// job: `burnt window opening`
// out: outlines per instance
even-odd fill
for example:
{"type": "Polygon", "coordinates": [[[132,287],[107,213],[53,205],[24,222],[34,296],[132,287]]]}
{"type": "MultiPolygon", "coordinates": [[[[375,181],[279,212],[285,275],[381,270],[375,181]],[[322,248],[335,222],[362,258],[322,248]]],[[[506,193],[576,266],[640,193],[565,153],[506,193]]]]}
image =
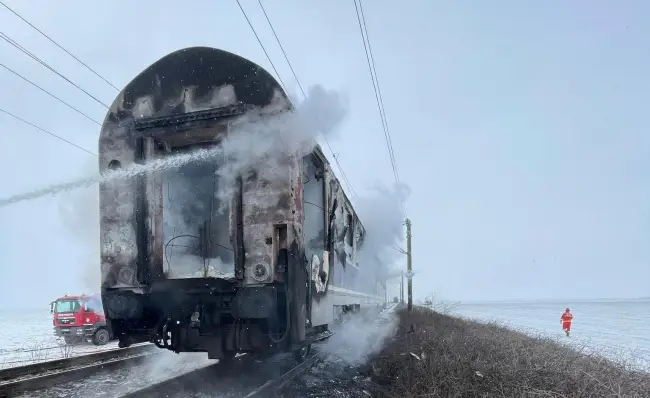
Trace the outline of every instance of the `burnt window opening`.
{"type": "Polygon", "coordinates": [[[327,217],[325,187],[325,180],[319,177],[324,174],[325,170],[324,162],[317,156],[313,152],[303,158],[302,171],[302,192],[304,219],[303,220],[303,233],[305,248],[305,254],[310,264],[314,255],[322,259],[323,253],[326,247],[327,237],[327,226],[326,221],[327,217]]]}
{"type": "Polygon", "coordinates": [[[347,226],[346,237],[346,241],[349,246],[353,246],[354,240],[354,222],[353,224],[354,219],[352,215],[353,214],[348,213],[347,216],[347,226]]]}
{"type": "Polygon", "coordinates": [[[276,264],[278,272],[285,272],[288,266],[289,262],[287,225],[285,224],[279,224],[274,227],[274,237],[276,241],[275,245],[276,251],[276,264]]]}
{"type": "Polygon", "coordinates": [[[112,159],[108,164],[107,167],[110,170],[117,170],[121,168],[121,164],[119,160],[112,159]]]}
{"type": "Polygon", "coordinates": [[[278,254],[277,263],[279,271],[282,272],[286,271],[287,265],[288,267],[289,258],[288,249],[284,248],[280,248],[282,249],[279,249],[278,254]]]}
{"type": "MultiPolygon", "coordinates": [[[[217,172],[223,160],[216,157],[214,161],[200,161],[187,163],[162,171],[160,181],[163,197],[163,268],[168,278],[176,279],[213,277],[229,279],[234,277],[234,250],[230,237],[230,200],[233,190],[226,187],[229,181],[220,177],[217,172]]],[[[162,156],[174,156],[182,153],[187,154],[206,145],[194,145],[190,147],[177,147],[162,156]]]]}

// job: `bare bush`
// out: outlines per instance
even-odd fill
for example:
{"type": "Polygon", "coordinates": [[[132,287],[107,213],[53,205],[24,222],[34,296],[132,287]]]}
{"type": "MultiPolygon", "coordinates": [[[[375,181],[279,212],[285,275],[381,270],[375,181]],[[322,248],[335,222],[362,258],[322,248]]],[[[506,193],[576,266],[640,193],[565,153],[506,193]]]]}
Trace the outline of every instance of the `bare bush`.
{"type": "Polygon", "coordinates": [[[28,343],[24,351],[28,354],[30,361],[36,362],[45,361],[50,358],[51,344],[52,343],[48,343],[40,341],[33,341],[35,342],[28,343]]]}
{"type": "Polygon", "coordinates": [[[485,324],[452,317],[435,312],[430,309],[417,307],[410,313],[403,310],[399,311],[400,325],[395,336],[373,360],[369,371],[374,388],[373,396],[390,397],[481,397],[492,396],[525,397],[539,396],[554,397],[650,397],[650,374],[635,370],[623,361],[613,361],[605,359],[586,347],[570,348],[545,337],[533,337],[492,323],[485,324]]]}
{"type": "Polygon", "coordinates": [[[70,344],[66,344],[65,342],[58,342],[58,347],[62,358],[69,358],[73,355],[75,350],[75,346],[70,344]]]}
{"type": "Polygon", "coordinates": [[[457,308],[459,304],[458,302],[445,301],[441,300],[437,300],[432,302],[431,310],[432,310],[440,314],[448,315],[454,312],[457,308]]]}

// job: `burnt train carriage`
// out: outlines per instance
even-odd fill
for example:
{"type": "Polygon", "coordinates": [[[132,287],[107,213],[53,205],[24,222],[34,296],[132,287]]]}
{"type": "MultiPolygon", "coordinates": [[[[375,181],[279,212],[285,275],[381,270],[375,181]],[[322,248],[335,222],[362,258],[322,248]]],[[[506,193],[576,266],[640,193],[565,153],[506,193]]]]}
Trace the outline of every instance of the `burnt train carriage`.
{"type": "Polygon", "coordinates": [[[384,285],[379,281],[359,277],[359,250],[366,233],[318,145],[309,154],[290,154],[278,160],[281,178],[265,179],[264,173],[243,173],[228,176],[228,156],[217,156],[220,143],[237,131],[231,128],[238,118],[273,106],[275,113],[293,109],[281,87],[268,72],[245,58],[214,48],[194,47],[172,52],[146,69],[122,90],[112,105],[103,123],[99,144],[101,173],[168,160],[174,167],[156,167],[130,178],[108,179],[100,184],[100,220],[102,295],[106,316],[121,346],[147,340],[176,352],[205,351],[212,358],[232,358],[236,352],[261,352],[271,350],[291,350],[303,358],[315,333],[324,330],[341,311],[384,303],[384,285]],[[208,158],[193,158],[197,153],[209,154],[208,158]]]}

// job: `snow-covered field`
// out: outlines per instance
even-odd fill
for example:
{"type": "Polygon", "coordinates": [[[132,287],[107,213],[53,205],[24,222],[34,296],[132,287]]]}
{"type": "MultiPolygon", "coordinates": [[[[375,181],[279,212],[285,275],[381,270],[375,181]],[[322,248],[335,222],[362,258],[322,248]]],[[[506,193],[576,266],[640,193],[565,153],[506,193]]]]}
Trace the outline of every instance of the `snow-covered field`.
{"type": "MultiPolygon", "coordinates": [[[[643,367],[650,368],[650,299],[643,300],[612,300],[561,302],[519,302],[461,303],[453,308],[452,314],[484,321],[495,321],[506,324],[511,327],[532,334],[542,334],[575,346],[587,347],[611,358],[631,360],[643,367]],[[560,316],[566,306],[571,308],[575,318],[571,337],[564,337],[559,320],[560,316]]],[[[39,361],[56,359],[116,348],[118,343],[112,342],[100,348],[88,343],[68,348],[52,334],[52,318],[47,308],[40,311],[22,311],[0,312],[0,368],[23,365],[39,361]]]]}
{"type": "Polygon", "coordinates": [[[518,302],[460,303],[453,308],[452,314],[482,321],[495,321],[506,324],[512,328],[536,335],[542,334],[575,347],[586,348],[612,359],[624,359],[646,369],[650,369],[650,299],[641,299],[637,300],[617,300],[538,302],[518,302]],[[560,317],[566,307],[570,308],[574,316],[571,337],[566,337],[561,330],[560,317]]]}
{"type": "Polygon", "coordinates": [[[117,342],[112,342],[100,347],[95,346],[91,343],[71,346],[66,346],[61,339],[56,338],[53,334],[52,317],[48,308],[38,311],[6,311],[0,312],[0,368],[26,365],[31,363],[73,356],[81,355],[104,350],[117,348],[117,342]]]}

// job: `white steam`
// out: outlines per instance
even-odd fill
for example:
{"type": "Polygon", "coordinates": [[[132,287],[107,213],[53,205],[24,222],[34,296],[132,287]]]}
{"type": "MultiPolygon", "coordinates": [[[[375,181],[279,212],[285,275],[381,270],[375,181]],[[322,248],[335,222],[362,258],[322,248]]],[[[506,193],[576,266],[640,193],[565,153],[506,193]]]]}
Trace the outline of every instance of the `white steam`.
{"type": "MultiPolygon", "coordinates": [[[[99,294],[101,273],[99,264],[100,256],[99,213],[99,192],[97,184],[66,193],[59,198],[59,215],[69,237],[69,251],[79,255],[67,257],[65,266],[67,270],[66,274],[87,294],[99,294]]],[[[88,169],[95,171],[98,167],[96,158],[88,169]]]]}
{"type": "Polygon", "coordinates": [[[359,253],[360,257],[360,279],[367,281],[377,278],[381,281],[399,275],[399,266],[405,263],[406,258],[398,249],[404,247],[405,235],[405,229],[404,224],[406,216],[402,205],[407,199],[410,192],[409,188],[403,184],[388,187],[378,184],[366,195],[357,197],[355,201],[355,207],[362,223],[367,231],[359,253]]]}
{"type": "Polygon", "coordinates": [[[394,310],[394,305],[381,312],[369,311],[351,315],[346,315],[342,323],[332,328],[335,333],[318,349],[330,355],[330,360],[338,358],[350,366],[357,366],[367,362],[371,357],[382,349],[387,340],[394,336],[398,325],[398,318],[394,310]]]}
{"type": "MultiPolygon", "coordinates": [[[[278,95],[270,105],[258,112],[249,113],[232,124],[231,132],[221,145],[222,154],[227,160],[217,172],[220,179],[219,199],[226,203],[231,199],[235,177],[255,172],[273,188],[275,182],[287,181],[286,164],[289,156],[303,157],[312,151],[317,143],[316,137],[319,134],[327,138],[334,136],[347,114],[347,102],[345,97],[334,91],[326,90],[320,86],[311,87],[305,100],[298,104],[294,112],[286,112],[269,118],[267,115],[285,107],[286,100],[278,95]]],[[[276,203],[255,203],[262,208],[276,203]]]]}
{"type": "Polygon", "coordinates": [[[128,381],[121,384],[112,392],[113,396],[121,396],[165,381],[171,378],[175,377],[218,363],[218,360],[214,360],[208,359],[204,353],[184,353],[180,355],[164,350],[163,352],[151,356],[145,359],[145,363],[141,366],[135,366],[131,368],[128,381]]]}
{"type": "MultiPolygon", "coordinates": [[[[366,234],[360,251],[358,288],[366,288],[382,284],[386,279],[399,274],[396,269],[407,260],[395,247],[402,247],[405,238],[404,227],[405,216],[402,204],[408,198],[409,190],[405,185],[397,185],[386,187],[378,184],[368,195],[357,197],[354,205],[365,228],[366,234]]],[[[379,315],[373,310],[346,317],[344,322],[334,329],[335,334],[324,344],[323,350],[343,360],[352,366],[361,364],[382,348],[386,340],[394,334],[398,320],[394,311],[386,311],[379,315]]]]}

